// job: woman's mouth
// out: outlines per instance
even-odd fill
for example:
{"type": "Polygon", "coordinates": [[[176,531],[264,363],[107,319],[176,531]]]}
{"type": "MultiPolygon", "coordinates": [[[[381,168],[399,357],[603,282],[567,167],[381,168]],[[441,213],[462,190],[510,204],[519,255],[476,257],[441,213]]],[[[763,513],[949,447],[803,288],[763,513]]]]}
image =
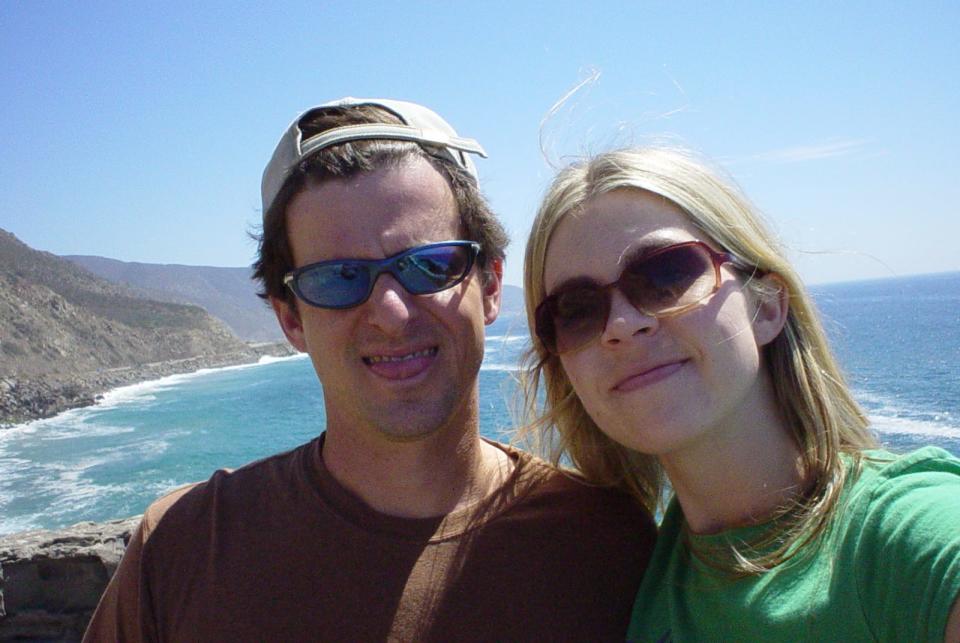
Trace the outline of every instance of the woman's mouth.
{"type": "Polygon", "coordinates": [[[630,375],[617,382],[611,389],[617,392],[630,392],[659,382],[671,376],[680,370],[687,362],[686,358],[675,361],[667,362],[641,371],[630,375]]]}

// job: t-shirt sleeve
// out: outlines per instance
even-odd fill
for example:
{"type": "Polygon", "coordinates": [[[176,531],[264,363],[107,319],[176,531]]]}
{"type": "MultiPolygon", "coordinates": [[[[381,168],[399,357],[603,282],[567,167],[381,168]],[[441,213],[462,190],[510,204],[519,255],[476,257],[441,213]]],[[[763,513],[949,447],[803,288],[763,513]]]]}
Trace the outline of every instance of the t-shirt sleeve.
{"type": "Polygon", "coordinates": [[[149,592],[149,584],[144,577],[143,560],[143,551],[153,531],[171,506],[184,495],[197,485],[191,484],[177,489],[156,501],[148,508],[136,530],[132,535],[119,565],[100,600],[83,638],[83,643],[104,641],[137,642],[158,640],[151,607],[152,601],[149,592]]]}
{"type": "Polygon", "coordinates": [[[83,639],[84,643],[107,641],[145,641],[141,631],[139,608],[141,555],[147,529],[143,520],[132,535],[119,565],[108,585],[87,628],[83,639]]]}
{"type": "Polygon", "coordinates": [[[867,619],[877,640],[942,641],[950,611],[960,592],[960,461],[942,452],[936,455],[891,465],[881,475],[881,479],[867,499],[861,525],[853,524],[851,528],[861,530],[855,573],[858,577],[858,588],[867,619]]]}

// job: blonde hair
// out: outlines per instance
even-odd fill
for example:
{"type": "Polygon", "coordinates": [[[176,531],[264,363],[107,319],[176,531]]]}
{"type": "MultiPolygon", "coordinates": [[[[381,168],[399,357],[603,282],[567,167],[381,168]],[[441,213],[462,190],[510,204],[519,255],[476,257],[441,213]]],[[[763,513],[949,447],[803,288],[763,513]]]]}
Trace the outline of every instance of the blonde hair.
{"type": "MultiPolygon", "coordinates": [[[[816,308],[773,234],[765,226],[753,206],[730,180],[725,180],[686,150],[651,147],[607,152],[562,169],[549,188],[533,224],[525,255],[524,286],[527,322],[533,329],[535,308],[545,299],[544,267],[551,236],[561,221],[573,213],[582,217],[585,202],[595,196],[620,189],[643,190],[664,197],[679,207],[712,242],[756,267],[760,274],[778,274],[789,296],[789,316],[779,336],[764,349],[764,363],[771,376],[775,397],[802,455],[809,492],[793,506],[781,508],[774,517],[782,527],[776,534],[750,548],[756,555],[733,554],[733,563],[717,565],[734,574],[757,574],[781,563],[824,530],[836,508],[846,475],[841,453],[850,454],[857,468],[861,450],[875,446],[866,417],[852,397],[829,347],[816,308]]],[[[524,355],[520,380],[527,422],[522,433],[535,442],[557,464],[565,455],[592,482],[629,491],[652,512],[663,508],[665,494],[664,473],[653,456],[637,453],[609,439],[588,416],[556,356],[549,353],[533,333],[531,349],[524,355]]],[[[762,294],[765,281],[747,279],[745,286],[762,294]]]]}

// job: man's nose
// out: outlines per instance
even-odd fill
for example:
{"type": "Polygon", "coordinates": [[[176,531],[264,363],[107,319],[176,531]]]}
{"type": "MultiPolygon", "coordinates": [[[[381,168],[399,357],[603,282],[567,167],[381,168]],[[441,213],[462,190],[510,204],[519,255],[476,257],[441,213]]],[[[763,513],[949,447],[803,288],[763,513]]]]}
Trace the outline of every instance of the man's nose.
{"type": "Polygon", "coordinates": [[[410,294],[390,273],[382,273],[378,277],[367,301],[363,304],[369,323],[378,328],[387,335],[396,335],[403,330],[415,313],[416,304],[412,299],[417,296],[410,294]]]}

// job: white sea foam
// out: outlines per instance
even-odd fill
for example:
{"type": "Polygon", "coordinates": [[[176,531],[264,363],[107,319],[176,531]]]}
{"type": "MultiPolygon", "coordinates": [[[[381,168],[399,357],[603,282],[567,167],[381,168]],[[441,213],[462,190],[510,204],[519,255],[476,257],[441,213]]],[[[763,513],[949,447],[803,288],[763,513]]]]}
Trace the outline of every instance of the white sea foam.
{"type": "Polygon", "coordinates": [[[189,381],[207,376],[214,373],[245,367],[256,366],[256,364],[251,364],[211,369],[202,369],[190,373],[176,374],[120,387],[111,390],[105,393],[95,406],[102,410],[112,409],[118,406],[134,403],[144,403],[156,400],[156,393],[162,392],[181,385],[189,381]]]}
{"type": "Polygon", "coordinates": [[[42,440],[50,440],[71,439],[76,437],[103,436],[115,435],[132,432],[134,428],[122,426],[103,425],[99,426],[90,422],[91,417],[99,410],[104,408],[97,406],[91,406],[69,410],[50,418],[45,418],[14,426],[7,429],[0,430],[0,454],[4,453],[4,446],[26,438],[35,433],[42,440]]]}
{"type": "Polygon", "coordinates": [[[43,514],[48,519],[88,514],[97,509],[104,501],[109,496],[133,495],[141,491],[141,485],[137,482],[128,482],[120,484],[96,484],[83,480],[62,480],[57,482],[58,486],[50,490],[54,494],[50,502],[45,508],[43,514]]]}
{"type": "Polygon", "coordinates": [[[903,434],[927,436],[937,438],[960,439],[960,418],[955,417],[950,411],[939,409],[920,409],[905,405],[895,398],[860,388],[854,390],[854,396],[865,407],[872,429],[881,434],[903,434]]]}
{"type": "Polygon", "coordinates": [[[257,362],[210,368],[203,368],[187,373],[175,374],[113,389],[104,394],[97,406],[106,407],[134,399],[140,400],[156,391],[162,391],[196,379],[219,373],[243,370],[276,363],[307,358],[307,353],[299,353],[295,355],[278,357],[266,355],[259,358],[257,362]]]}
{"type": "Polygon", "coordinates": [[[37,530],[42,528],[38,519],[44,516],[41,514],[30,514],[17,516],[12,518],[6,517],[0,523],[0,536],[14,533],[37,530]]]}
{"type": "Polygon", "coordinates": [[[286,356],[274,356],[266,355],[259,358],[257,365],[269,364],[308,358],[310,356],[306,353],[297,353],[297,354],[286,356]]]}
{"type": "Polygon", "coordinates": [[[881,434],[902,434],[919,435],[939,438],[960,439],[960,427],[955,423],[940,422],[933,420],[915,419],[883,415],[869,414],[869,418],[872,428],[881,434]]]}
{"type": "Polygon", "coordinates": [[[490,336],[486,337],[486,341],[488,344],[503,343],[515,343],[529,340],[529,335],[525,334],[511,334],[490,336]]]}
{"type": "MultiPolygon", "coordinates": [[[[170,444],[163,440],[153,440],[129,445],[102,447],[89,455],[67,462],[61,461],[44,463],[28,462],[21,459],[0,459],[0,474],[6,482],[28,479],[34,496],[45,499],[41,512],[24,514],[0,521],[0,534],[40,528],[45,524],[62,519],[68,522],[85,513],[93,513],[111,498],[128,498],[143,495],[156,498],[183,483],[167,479],[147,481],[133,480],[121,483],[97,483],[92,481],[89,474],[92,469],[107,466],[119,460],[134,458],[146,464],[166,451],[170,444]]],[[[131,513],[141,509],[131,509],[131,513]]]]}
{"type": "Polygon", "coordinates": [[[82,422],[91,407],[83,407],[85,408],[72,409],[59,414],[53,417],[40,419],[16,425],[0,430],[0,452],[2,452],[2,445],[7,442],[11,442],[52,426],[58,427],[63,423],[82,422]]]}
{"type": "Polygon", "coordinates": [[[62,424],[58,424],[55,429],[44,431],[40,438],[43,441],[66,440],[79,438],[104,437],[131,433],[136,430],[132,427],[126,426],[98,425],[79,422],[78,423],[62,424]]]}
{"type": "Polygon", "coordinates": [[[70,462],[69,468],[77,468],[83,470],[96,466],[101,466],[124,460],[135,460],[145,466],[167,451],[171,445],[169,439],[179,435],[184,435],[189,432],[177,431],[170,434],[166,434],[163,439],[150,439],[127,444],[103,446],[91,452],[91,456],[85,460],[81,460],[77,463],[70,462]]]}
{"type": "Polygon", "coordinates": [[[488,363],[484,362],[481,367],[480,371],[497,371],[514,372],[518,371],[518,367],[517,363],[488,363]]]}
{"type": "Polygon", "coordinates": [[[10,457],[0,458],[0,491],[4,491],[0,496],[0,508],[8,504],[12,496],[11,490],[16,489],[22,480],[29,479],[35,467],[35,462],[21,458],[10,457]]]}
{"type": "Polygon", "coordinates": [[[509,333],[501,335],[495,335],[487,337],[485,347],[485,351],[488,359],[493,356],[502,361],[505,360],[512,363],[511,367],[505,368],[501,365],[483,366],[483,370],[516,370],[519,360],[521,352],[529,341],[529,337],[525,334],[516,334],[509,333]]]}

